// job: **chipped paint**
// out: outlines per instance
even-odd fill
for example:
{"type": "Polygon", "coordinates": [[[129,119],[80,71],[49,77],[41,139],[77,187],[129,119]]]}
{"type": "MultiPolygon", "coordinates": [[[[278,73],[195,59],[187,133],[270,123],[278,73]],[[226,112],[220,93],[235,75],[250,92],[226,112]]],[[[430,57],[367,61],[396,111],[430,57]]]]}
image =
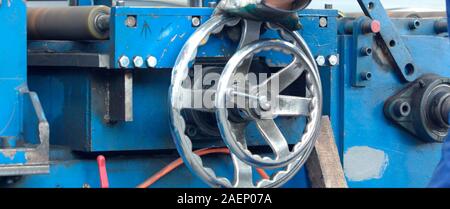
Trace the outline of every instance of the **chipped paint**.
{"type": "Polygon", "coordinates": [[[158,37],[158,41],[159,41],[163,40],[171,34],[173,30],[172,23],[169,24],[161,29],[159,39],[158,37]]]}
{"type": "Polygon", "coordinates": [[[344,170],[345,174],[349,181],[364,181],[372,179],[381,179],[388,165],[389,161],[387,154],[381,150],[376,149],[365,146],[356,146],[348,149],[344,155],[344,170]]]}
{"type": "Polygon", "coordinates": [[[11,149],[9,150],[5,150],[0,152],[0,154],[1,152],[3,156],[10,159],[11,160],[13,160],[16,154],[16,150],[15,149],[11,149]]]}

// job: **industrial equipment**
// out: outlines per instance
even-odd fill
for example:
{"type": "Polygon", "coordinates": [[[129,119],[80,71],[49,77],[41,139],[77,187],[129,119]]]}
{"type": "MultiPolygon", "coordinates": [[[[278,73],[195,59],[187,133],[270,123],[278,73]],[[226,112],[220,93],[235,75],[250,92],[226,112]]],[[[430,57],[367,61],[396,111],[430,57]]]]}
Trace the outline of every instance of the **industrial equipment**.
{"type": "MultiPolygon", "coordinates": [[[[304,9],[311,1],[302,1],[292,18],[261,22],[253,16],[232,15],[215,10],[221,3],[215,0],[189,1],[189,7],[182,7],[180,1],[167,1],[156,7],[158,1],[144,2],[89,0],[68,1],[66,6],[52,6],[48,3],[10,0],[0,2],[0,27],[2,39],[0,46],[0,87],[3,101],[0,111],[0,186],[5,187],[241,187],[289,187],[298,188],[315,186],[310,181],[316,174],[307,171],[305,164],[326,129],[324,119],[328,117],[348,187],[426,187],[441,154],[441,143],[448,134],[450,101],[450,45],[448,35],[448,17],[418,18],[391,18],[379,0],[357,0],[364,14],[357,17],[343,17],[328,4],[325,9],[304,9]]],[[[258,7],[258,12],[271,12],[258,7]]]]}

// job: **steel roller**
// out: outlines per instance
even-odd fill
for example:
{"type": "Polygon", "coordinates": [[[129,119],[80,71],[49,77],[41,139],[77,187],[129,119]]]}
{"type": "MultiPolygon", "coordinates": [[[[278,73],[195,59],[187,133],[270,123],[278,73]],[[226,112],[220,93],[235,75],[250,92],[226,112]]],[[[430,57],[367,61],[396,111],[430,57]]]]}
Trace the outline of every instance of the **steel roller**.
{"type": "Polygon", "coordinates": [[[109,30],[110,8],[105,6],[88,6],[84,7],[52,7],[46,8],[42,7],[36,8],[28,8],[27,15],[28,38],[31,40],[104,40],[109,38],[109,30]]]}

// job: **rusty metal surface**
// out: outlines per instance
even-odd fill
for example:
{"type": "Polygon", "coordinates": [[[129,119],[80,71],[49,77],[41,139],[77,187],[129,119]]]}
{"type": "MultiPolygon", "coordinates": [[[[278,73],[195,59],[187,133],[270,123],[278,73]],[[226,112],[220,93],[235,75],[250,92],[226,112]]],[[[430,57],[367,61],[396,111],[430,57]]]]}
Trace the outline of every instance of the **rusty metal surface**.
{"type": "Polygon", "coordinates": [[[85,7],[50,7],[46,8],[44,7],[28,8],[27,17],[28,38],[32,40],[103,40],[109,38],[109,29],[104,28],[105,24],[109,25],[109,21],[105,22],[105,18],[99,18],[110,13],[110,8],[105,6],[87,6],[85,7]]]}

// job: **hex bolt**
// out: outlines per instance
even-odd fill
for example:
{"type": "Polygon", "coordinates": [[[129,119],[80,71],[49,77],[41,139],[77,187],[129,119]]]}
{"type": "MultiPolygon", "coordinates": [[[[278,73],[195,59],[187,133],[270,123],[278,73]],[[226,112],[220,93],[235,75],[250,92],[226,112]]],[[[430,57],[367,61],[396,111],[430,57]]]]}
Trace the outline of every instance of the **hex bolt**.
{"type": "Polygon", "coordinates": [[[409,28],[412,30],[414,30],[420,27],[421,23],[419,19],[415,19],[409,23],[409,28]]]}
{"type": "Polygon", "coordinates": [[[368,56],[372,55],[373,50],[371,49],[373,48],[367,47],[363,47],[361,50],[361,54],[364,56],[368,56]]]}
{"type": "Polygon", "coordinates": [[[158,62],[156,58],[157,57],[151,56],[149,56],[146,61],[147,61],[147,63],[148,67],[153,68],[155,68],[156,67],[158,62]]]}
{"type": "Polygon", "coordinates": [[[338,60],[339,61],[337,56],[335,55],[331,55],[328,57],[328,61],[331,66],[334,66],[338,64],[338,60]]]}
{"type": "Polygon", "coordinates": [[[361,75],[361,79],[365,81],[370,81],[372,78],[372,73],[370,72],[362,72],[361,75]]]}
{"type": "Polygon", "coordinates": [[[135,56],[133,59],[133,63],[135,67],[140,68],[142,68],[144,64],[144,61],[142,57],[140,56],[135,56]]]}
{"type": "Polygon", "coordinates": [[[319,26],[322,28],[324,28],[328,26],[328,21],[327,17],[320,17],[319,20],[319,26]]]}
{"type": "Polygon", "coordinates": [[[119,66],[122,68],[127,68],[130,64],[130,59],[126,56],[121,56],[119,59],[119,66]]]}
{"type": "Polygon", "coordinates": [[[200,18],[198,17],[192,17],[192,21],[191,19],[192,25],[193,27],[197,27],[200,26],[201,22],[200,18]]]}
{"type": "Polygon", "coordinates": [[[326,60],[324,56],[320,55],[316,57],[316,61],[318,66],[324,66],[326,64],[326,60]]]}

